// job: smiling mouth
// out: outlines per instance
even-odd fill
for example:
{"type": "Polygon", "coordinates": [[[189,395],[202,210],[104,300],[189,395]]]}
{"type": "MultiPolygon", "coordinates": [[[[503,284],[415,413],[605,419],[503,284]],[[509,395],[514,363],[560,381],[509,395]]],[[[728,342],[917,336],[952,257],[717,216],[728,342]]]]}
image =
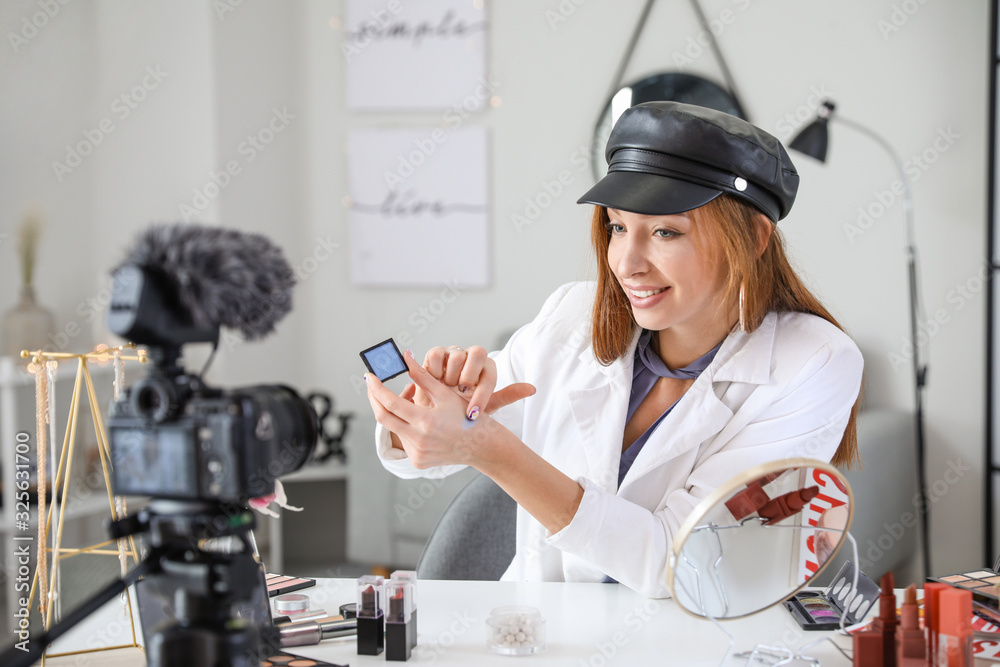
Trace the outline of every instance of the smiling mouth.
{"type": "Polygon", "coordinates": [[[654,290],[645,290],[641,291],[633,290],[629,289],[628,292],[632,295],[637,298],[647,298],[661,293],[667,290],[668,286],[660,289],[654,290]]]}

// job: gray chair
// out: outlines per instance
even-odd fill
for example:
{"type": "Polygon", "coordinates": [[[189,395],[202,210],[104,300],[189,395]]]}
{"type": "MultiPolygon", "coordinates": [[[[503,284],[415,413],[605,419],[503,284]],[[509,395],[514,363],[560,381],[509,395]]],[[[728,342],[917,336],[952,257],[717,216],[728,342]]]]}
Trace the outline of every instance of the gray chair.
{"type": "Polygon", "coordinates": [[[420,579],[470,580],[498,580],[513,559],[515,548],[516,503],[490,478],[480,474],[475,477],[457,494],[436,525],[422,553],[417,566],[417,574],[420,579]]]}
{"type": "MultiPolygon", "coordinates": [[[[857,541],[861,570],[877,583],[886,572],[895,572],[897,585],[922,581],[919,565],[919,535],[917,506],[912,502],[917,492],[915,454],[914,420],[912,414],[904,411],[884,408],[863,408],[858,417],[858,441],[863,468],[843,471],[852,490],[855,504],[851,533],[857,541]]],[[[828,585],[845,560],[853,560],[849,543],[845,543],[821,575],[813,580],[810,585],[820,587],[828,585]]]]}

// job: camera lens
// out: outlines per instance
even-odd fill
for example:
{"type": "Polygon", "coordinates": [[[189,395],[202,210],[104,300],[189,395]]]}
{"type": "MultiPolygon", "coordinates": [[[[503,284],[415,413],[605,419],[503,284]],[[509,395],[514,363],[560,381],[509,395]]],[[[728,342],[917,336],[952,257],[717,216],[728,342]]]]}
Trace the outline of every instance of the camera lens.
{"type": "Polygon", "coordinates": [[[137,382],[132,389],[130,398],[133,411],[138,414],[157,423],[161,423],[165,421],[175,412],[177,404],[176,393],[174,385],[159,378],[153,377],[147,377],[137,382]]]}
{"type": "Polygon", "coordinates": [[[257,405],[257,421],[255,428],[258,439],[268,439],[277,445],[277,459],[268,469],[280,476],[293,472],[301,467],[313,453],[318,437],[318,419],[312,405],[291,388],[283,385],[259,385],[238,390],[253,400],[257,405]]]}

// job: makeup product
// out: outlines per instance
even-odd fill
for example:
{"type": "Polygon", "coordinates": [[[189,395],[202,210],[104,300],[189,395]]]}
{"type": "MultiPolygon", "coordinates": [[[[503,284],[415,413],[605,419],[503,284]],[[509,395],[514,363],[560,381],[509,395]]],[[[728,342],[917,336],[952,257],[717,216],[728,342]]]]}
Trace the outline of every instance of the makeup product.
{"type": "Polygon", "coordinates": [[[273,597],[300,590],[317,585],[314,579],[275,574],[266,574],[266,583],[269,597],[273,597]]]}
{"type": "Polygon", "coordinates": [[[764,525],[772,525],[798,513],[814,498],[819,494],[819,486],[812,486],[796,490],[774,498],[758,510],[759,516],[765,519],[764,525]]]}
{"type": "Polygon", "coordinates": [[[385,636],[386,660],[399,661],[406,661],[410,659],[411,653],[412,595],[413,586],[409,581],[401,579],[394,580],[390,579],[385,585],[385,636]]]}
{"type": "Polygon", "coordinates": [[[356,635],[357,631],[356,619],[339,619],[320,622],[314,621],[304,621],[279,626],[280,646],[284,648],[295,646],[315,645],[323,640],[347,636],[356,635]]]}
{"type": "Polygon", "coordinates": [[[948,584],[929,582],[924,584],[924,624],[926,632],[928,662],[933,662],[938,653],[938,641],[939,595],[941,591],[951,588],[948,584]]]}
{"type": "Polygon", "coordinates": [[[994,608],[979,602],[974,599],[972,604],[973,608],[973,613],[984,620],[996,626],[1000,627],[1000,611],[994,608]]]}
{"type": "Polygon", "coordinates": [[[305,612],[309,609],[310,603],[309,597],[305,595],[296,593],[291,593],[278,596],[274,599],[273,604],[275,610],[290,616],[294,614],[305,612]]]}
{"type": "Polygon", "coordinates": [[[393,339],[390,338],[360,352],[361,357],[365,365],[370,372],[377,376],[380,381],[384,382],[406,372],[407,368],[402,356],[393,339]]]}
{"type": "Polygon", "coordinates": [[[882,638],[880,634],[869,630],[866,630],[853,633],[853,656],[852,663],[854,667],[883,667],[882,638]]]}
{"type": "Polygon", "coordinates": [[[357,604],[353,602],[351,603],[347,603],[340,605],[339,610],[340,615],[345,619],[351,619],[356,618],[357,614],[357,604]]]}
{"type": "Polygon", "coordinates": [[[410,633],[410,646],[414,648],[417,644],[417,575],[415,571],[411,570],[396,570],[390,574],[390,580],[405,580],[410,582],[412,586],[411,595],[411,620],[408,629],[410,633]]]}
{"type": "Polygon", "coordinates": [[[904,601],[900,609],[899,625],[896,630],[895,644],[897,653],[896,662],[898,667],[924,667],[926,663],[926,639],[919,622],[919,608],[917,604],[916,587],[914,583],[905,590],[904,601]]]}
{"type": "Polygon", "coordinates": [[[1000,594],[997,587],[1000,583],[1000,574],[991,570],[975,570],[969,572],[941,577],[932,577],[928,580],[947,584],[956,588],[972,591],[973,599],[996,608],[1000,606],[1000,594]]]}
{"type": "Polygon", "coordinates": [[[304,657],[284,652],[280,652],[268,658],[262,659],[260,663],[261,667],[349,667],[316,659],[304,657]]]}
{"type": "Polygon", "coordinates": [[[760,480],[749,483],[745,489],[724,502],[737,521],[740,521],[750,515],[757,511],[768,503],[771,499],[763,488],[760,480]]]}
{"type": "Polygon", "coordinates": [[[538,609],[524,606],[510,606],[493,609],[487,621],[487,647],[496,654],[515,656],[530,655],[544,651],[546,645],[545,622],[538,609]]]}
{"type": "Polygon", "coordinates": [[[865,617],[878,598],[879,586],[847,560],[826,591],[801,591],[784,602],[785,606],[803,629],[809,631],[834,630],[840,627],[843,617],[847,626],[853,625],[865,617]],[[855,572],[858,578],[856,594],[852,593],[852,588],[855,572]]]}
{"type": "Polygon", "coordinates": [[[896,659],[895,636],[898,623],[896,611],[896,600],[894,592],[894,578],[892,572],[888,572],[881,578],[881,591],[879,597],[879,616],[871,623],[871,631],[878,633],[882,637],[883,649],[883,667],[896,667],[896,659]]]}
{"type": "Polygon", "coordinates": [[[951,667],[972,667],[972,623],[971,625],[973,595],[971,591],[953,588],[939,591],[938,600],[939,607],[938,616],[938,644],[937,665],[951,667]]]}
{"type": "Polygon", "coordinates": [[[384,580],[382,576],[374,575],[363,575],[357,579],[357,654],[362,655],[380,655],[385,648],[384,633],[385,627],[382,601],[384,592],[384,580]]]}
{"type": "Polygon", "coordinates": [[[763,487],[778,478],[783,472],[770,473],[747,484],[745,490],[726,501],[725,504],[736,520],[740,521],[751,514],[757,512],[768,503],[771,499],[763,487]]]}
{"type": "Polygon", "coordinates": [[[299,621],[321,619],[330,616],[325,610],[310,607],[311,602],[310,598],[306,595],[298,593],[291,593],[275,597],[273,601],[274,615],[288,617],[291,622],[299,621]]]}

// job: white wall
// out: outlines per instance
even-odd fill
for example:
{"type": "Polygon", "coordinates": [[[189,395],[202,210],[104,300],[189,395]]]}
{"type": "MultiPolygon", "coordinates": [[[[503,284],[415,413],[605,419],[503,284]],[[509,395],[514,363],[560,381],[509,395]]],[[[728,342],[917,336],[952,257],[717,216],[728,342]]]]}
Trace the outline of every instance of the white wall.
{"type": "MultiPolygon", "coordinates": [[[[344,2],[278,3],[246,0],[225,14],[200,1],[129,2],[69,2],[16,54],[8,43],[0,45],[3,99],[0,103],[0,233],[11,234],[25,205],[41,201],[49,220],[37,291],[62,324],[83,320],[77,306],[98,293],[130,234],[150,220],[179,219],[178,208],[237,152],[242,138],[264,126],[273,107],[286,107],[296,118],[208,207],[203,220],[271,234],[297,266],[335,242],[341,246],[312,270],[296,292],[297,309],[265,344],[233,346],[217,363],[216,382],[271,380],[331,391],[342,407],[366,414],[368,404],[350,376],[360,377],[358,350],[389,335],[411,334],[417,354],[434,344],[491,345],[500,331],[525,323],[556,284],[588,276],[587,211],[573,202],[592,183],[576,152],[585,146],[642,3],[558,0],[490,2],[489,72],[503,103],[466,120],[492,129],[493,286],[486,290],[466,290],[433,321],[420,314],[440,296],[440,290],[355,289],[347,282],[345,139],[349,128],[441,125],[441,113],[380,114],[348,112],[344,99],[345,61],[339,48],[344,34],[330,19],[344,16],[344,2]],[[141,81],[145,67],[160,65],[169,75],[62,184],[57,182],[50,164],[109,112],[112,101],[141,81]],[[569,170],[574,183],[530,226],[519,230],[510,221],[562,170],[569,170]]],[[[723,26],[719,38],[752,120],[785,141],[818,103],[815,89],[837,100],[840,112],[881,132],[905,159],[925,153],[935,161],[913,183],[926,312],[947,321],[931,335],[927,399],[928,475],[944,492],[933,506],[934,570],[940,573],[980,563],[984,405],[985,293],[977,277],[985,256],[988,3],[932,0],[808,3],[791,0],[701,0],[706,14],[723,26]],[[945,471],[967,465],[958,484],[946,483],[945,471]],[[884,35],[879,21],[891,24],[894,13],[899,29],[884,35]],[[958,136],[951,144],[934,143],[940,132],[958,136]]],[[[805,276],[866,351],[869,404],[910,409],[914,401],[908,363],[893,365],[908,330],[901,205],[896,201],[860,235],[849,236],[860,207],[869,208],[896,177],[887,158],[874,143],[846,128],[833,126],[830,157],[825,167],[794,155],[803,182],[793,214],[780,225],[805,276]]],[[[698,26],[687,2],[659,2],[625,78],[675,68],[675,54],[692,57],[687,70],[721,80],[719,67],[707,48],[697,52],[698,26]]],[[[16,283],[11,236],[0,243],[0,310],[14,303],[16,283]]],[[[3,31],[19,31],[23,18],[40,11],[38,1],[16,0],[0,7],[3,31]]],[[[101,335],[100,327],[77,338],[83,349],[101,335]]]]}

